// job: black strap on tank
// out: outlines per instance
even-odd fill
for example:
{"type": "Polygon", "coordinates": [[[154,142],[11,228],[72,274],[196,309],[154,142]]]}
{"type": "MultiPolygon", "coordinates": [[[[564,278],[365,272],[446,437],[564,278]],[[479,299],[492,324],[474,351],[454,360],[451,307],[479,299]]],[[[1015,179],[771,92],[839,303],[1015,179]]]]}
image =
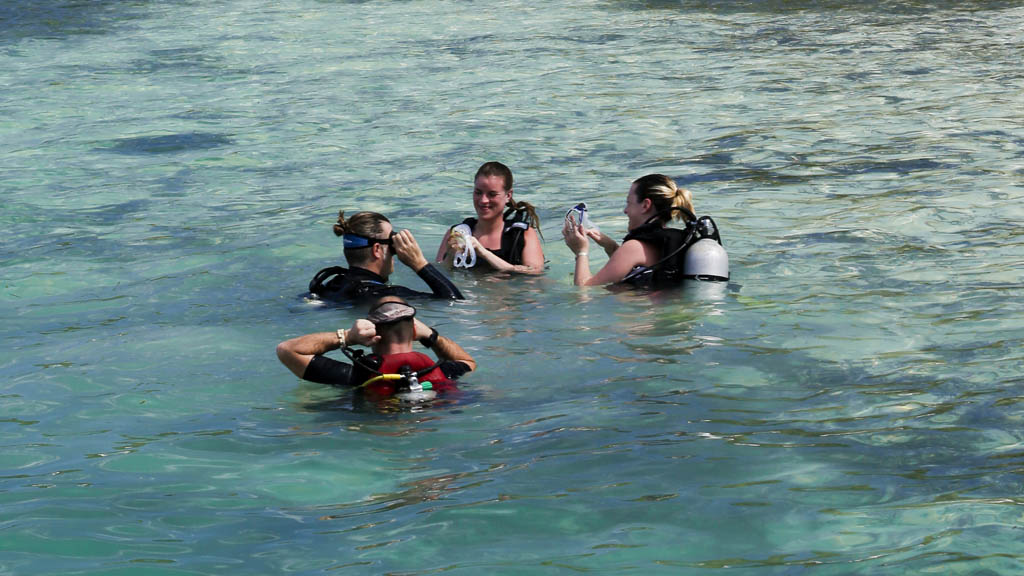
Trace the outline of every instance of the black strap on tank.
{"type": "Polygon", "coordinates": [[[667,255],[664,256],[657,262],[648,268],[652,270],[657,268],[674,257],[680,252],[685,250],[695,241],[694,236],[697,232],[695,224],[697,219],[693,212],[684,207],[671,207],[657,213],[647,220],[643,225],[649,225],[663,218],[671,219],[671,215],[675,211],[681,212],[687,217],[685,230],[687,234],[680,246],[667,255]]]}

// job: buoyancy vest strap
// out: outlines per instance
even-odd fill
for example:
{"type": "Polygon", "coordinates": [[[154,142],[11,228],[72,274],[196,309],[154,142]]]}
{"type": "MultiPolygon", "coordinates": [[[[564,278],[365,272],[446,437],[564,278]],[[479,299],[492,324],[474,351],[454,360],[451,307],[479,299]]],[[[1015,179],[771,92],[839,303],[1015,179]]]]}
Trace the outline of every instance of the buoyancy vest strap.
{"type": "Polygon", "coordinates": [[[414,372],[418,379],[419,378],[428,374],[432,371],[438,368],[442,365],[442,361],[439,361],[428,367],[421,370],[414,372]]]}
{"type": "Polygon", "coordinates": [[[526,209],[518,209],[514,206],[510,206],[503,212],[503,221],[510,223],[522,223],[529,227],[529,215],[526,209]]]}
{"type": "MultiPolygon", "coordinates": [[[[379,370],[380,364],[374,361],[369,357],[364,354],[362,350],[355,350],[346,346],[341,349],[344,354],[354,363],[369,372],[376,375],[357,387],[361,387],[373,382],[384,380],[398,380],[406,377],[406,374],[398,373],[384,373],[379,370]]],[[[443,361],[439,360],[429,366],[411,373],[418,379],[428,374],[442,365],[443,361]]]]}
{"type": "Polygon", "coordinates": [[[310,282],[308,289],[310,293],[317,293],[323,290],[328,279],[333,276],[343,276],[349,272],[346,268],[339,266],[333,266],[331,267],[325,268],[316,273],[316,274],[310,282]]]}

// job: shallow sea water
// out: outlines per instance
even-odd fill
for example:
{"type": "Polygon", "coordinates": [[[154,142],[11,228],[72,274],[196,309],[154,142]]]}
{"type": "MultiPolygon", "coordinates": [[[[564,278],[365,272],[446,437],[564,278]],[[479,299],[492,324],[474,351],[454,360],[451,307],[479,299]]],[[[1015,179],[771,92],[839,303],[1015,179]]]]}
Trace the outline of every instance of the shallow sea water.
{"type": "MultiPolygon", "coordinates": [[[[32,2],[16,0],[0,7],[0,274],[0,574],[555,574],[1019,574],[1024,566],[1024,412],[1024,288],[1024,9],[1012,2],[586,2],[568,6],[515,2],[32,2]],[[348,325],[362,310],[311,305],[300,297],[315,270],[342,261],[331,227],[338,210],[378,210],[413,232],[430,255],[448,226],[471,214],[471,177],[479,163],[496,158],[514,168],[517,196],[540,207],[549,269],[545,277],[504,280],[455,272],[468,301],[421,303],[420,316],[464,345],[481,364],[452,399],[416,409],[354,405],[349,393],[296,380],[275,360],[274,345],[287,337],[348,325]],[[559,235],[561,215],[582,199],[603,231],[625,234],[621,209],[630,180],[650,171],[671,174],[722,227],[734,274],[729,284],[694,284],[659,294],[572,288],[572,257],[559,235]]],[[[419,279],[401,266],[392,280],[415,287],[419,279]]]]}

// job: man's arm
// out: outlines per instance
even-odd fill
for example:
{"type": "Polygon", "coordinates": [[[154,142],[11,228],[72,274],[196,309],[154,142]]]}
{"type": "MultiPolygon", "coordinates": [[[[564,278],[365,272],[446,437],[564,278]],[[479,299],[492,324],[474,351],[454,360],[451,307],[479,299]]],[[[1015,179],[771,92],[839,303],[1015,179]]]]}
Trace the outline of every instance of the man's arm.
{"type": "Polygon", "coordinates": [[[279,359],[289,370],[299,378],[303,378],[307,367],[314,357],[336,349],[340,348],[340,338],[336,332],[323,332],[305,335],[282,342],[277,345],[276,352],[279,359]]]}
{"type": "MultiPolygon", "coordinates": [[[[474,359],[460,346],[452,340],[444,336],[438,335],[431,347],[439,360],[445,361],[445,360],[463,363],[468,367],[469,371],[474,371],[477,365],[474,359]]],[[[414,319],[414,323],[415,338],[421,340],[430,338],[433,331],[430,327],[418,319],[414,319]]]]}
{"type": "Polygon", "coordinates": [[[300,378],[304,378],[307,368],[314,358],[327,352],[341,347],[342,337],[347,344],[372,345],[378,338],[374,325],[364,318],[355,321],[351,328],[333,332],[324,332],[309,334],[278,343],[276,350],[279,360],[294,374],[300,378]]]}
{"type": "Polygon", "coordinates": [[[393,244],[395,252],[401,262],[416,272],[418,276],[426,282],[431,289],[433,296],[437,298],[454,299],[464,299],[463,295],[453,283],[427,261],[410,230],[403,230],[393,235],[393,244]]]}
{"type": "Polygon", "coordinates": [[[417,271],[417,275],[430,287],[433,296],[437,298],[463,300],[464,296],[456,286],[436,268],[432,265],[428,263],[417,271]]]}

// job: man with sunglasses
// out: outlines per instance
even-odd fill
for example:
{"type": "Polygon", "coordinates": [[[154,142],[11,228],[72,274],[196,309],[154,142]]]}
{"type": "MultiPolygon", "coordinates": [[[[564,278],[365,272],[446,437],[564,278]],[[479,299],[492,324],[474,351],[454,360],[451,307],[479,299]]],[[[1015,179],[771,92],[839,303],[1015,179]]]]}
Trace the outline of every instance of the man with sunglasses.
{"type": "Polygon", "coordinates": [[[463,299],[463,295],[453,283],[427,261],[410,230],[395,232],[389,220],[381,214],[370,212],[359,212],[346,219],[341,211],[334,227],[335,235],[343,237],[344,255],[349,265],[348,269],[338,266],[326,268],[317,273],[309,285],[309,292],[321,298],[335,300],[362,300],[389,295],[407,297],[430,297],[448,299],[463,299]],[[394,271],[394,256],[411,269],[427,284],[432,292],[424,292],[389,284],[388,279],[394,271]]]}
{"type": "Polygon", "coordinates": [[[349,329],[310,334],[282,342],[277,347],[277,357],[295,375],[308,381],[339,386],[357,386],[373,396],[385,397],[395,393],[408,391],[410,375],[415,377],[414,385],[436,392],[454,388],[454,379],[476,368],[476,363],[464,349],[415,317],[416,310],[400,297],[388,296],[375,301],[365,319],[357,319],[349,329]],[[340,348],[352,361],[352,365],[322,356],[327,352],[340,348]],[[413,342],[417,340],[436,354],[438,360],[414,350],[413,342]],[[365,355],[350,348],[355,345],[370,347],[373,354],[365,355]],[[405,380],[386,377],[389,375],[406,376],[405,380]]]}

